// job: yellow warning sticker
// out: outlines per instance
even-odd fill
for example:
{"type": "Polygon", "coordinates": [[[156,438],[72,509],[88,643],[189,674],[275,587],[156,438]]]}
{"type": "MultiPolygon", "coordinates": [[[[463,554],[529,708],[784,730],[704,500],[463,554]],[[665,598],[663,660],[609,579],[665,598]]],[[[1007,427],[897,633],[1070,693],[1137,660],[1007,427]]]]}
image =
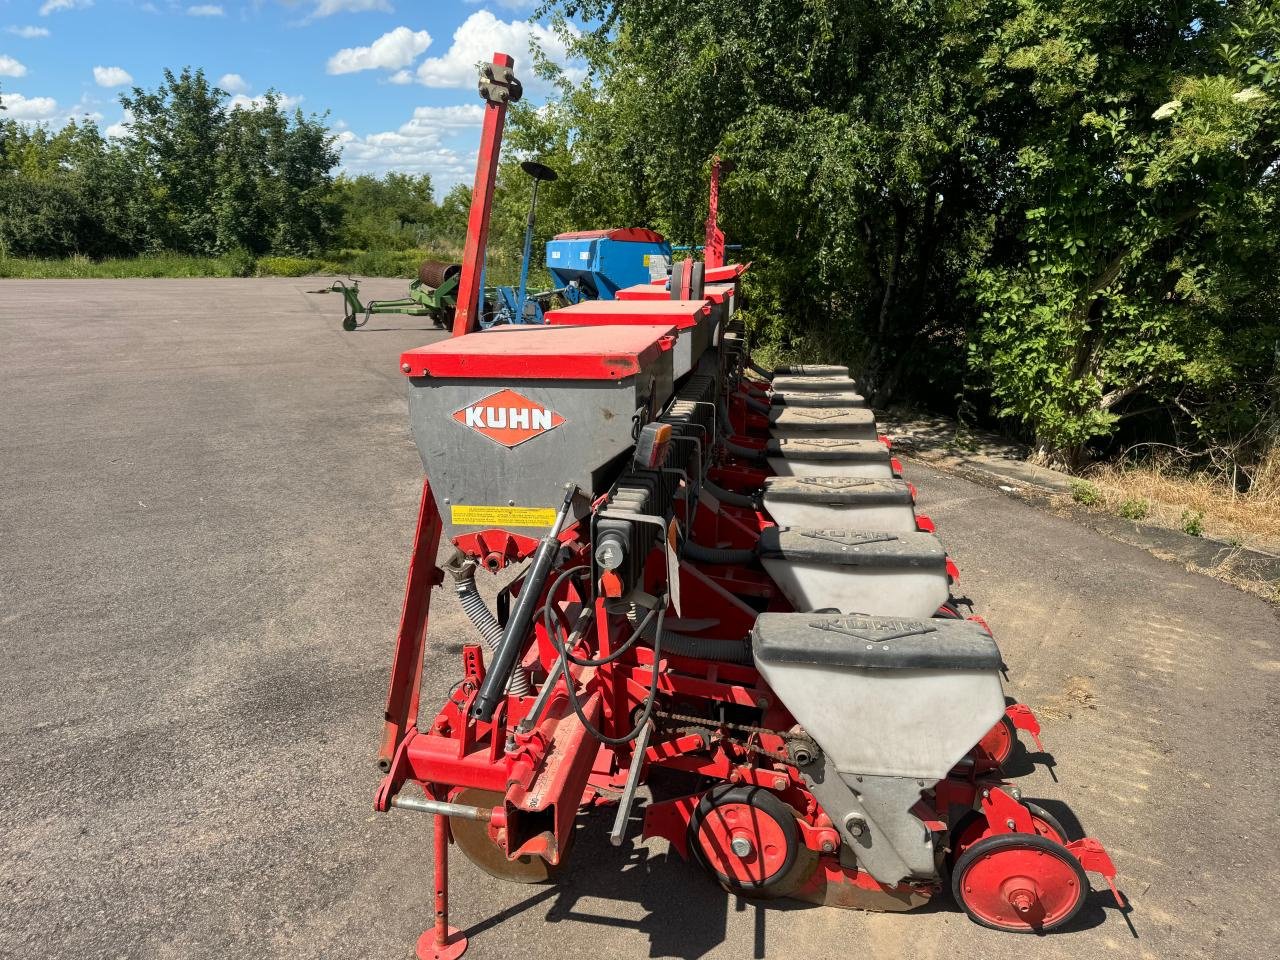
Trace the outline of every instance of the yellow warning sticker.
{"type": "Polygon", "coordinates": [[[555,522],[556,512],[554,508],[522,507],[510,506],[455,505],[451,507],[451,521],[453,525],[513,526],[526,527],[550,527],[555,522]]]}
{"type": "Polygon", "coordinates": [[[650,266],[651,255],[645,254],[643,257],[643,265],[646,267],[650,266]]]}

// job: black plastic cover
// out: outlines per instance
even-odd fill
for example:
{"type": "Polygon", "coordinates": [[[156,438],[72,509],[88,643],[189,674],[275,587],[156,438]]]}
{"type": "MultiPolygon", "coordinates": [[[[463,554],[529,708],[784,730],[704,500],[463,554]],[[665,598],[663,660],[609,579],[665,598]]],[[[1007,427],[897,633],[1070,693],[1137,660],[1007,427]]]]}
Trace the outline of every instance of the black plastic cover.
{"type": "Polygon", "coordinates": [[[796,562],[810,562],[844,566],[859,566],[881,568],[946,569],[946,553],[937,537],[929,533],[888,533],[842,530],[805,530],[780,527],[770,527],[761,532],[758,550],[760,557],[796,562]]]}
{"type": "Polygon", "coordinates": [[[865,428],[875,429],[875,419],[871,410],[864,407],[809,407],[786,406],[772,408],[769,413],[770,426],[813,432],[817,434],[834,429],[865,428]]]}
{"type": "Polygon", "coordinates": [[[836,667],[867,669],[997,670],[1003,665],[997,644],[985,630],[971,621],[939,619],[921,620],[832,614],[766,613],[758,617],[752,633],[752,648],[756,661],[783,664],[807,664],[836,667]]]}
{"type": "Polygon", "coordinates": [[[850,463],[889,463],[891,456],[889,449],[877,440],[818,438],[789,438],[768,440],[764,455],[799,460],[827,461],[850,463]]]}
{"type": "Polygon", "coordinates": [[[766,479],[763,493],[764,501],[803,503],[835,506],[914,505],[910,486],[903,480],[853,477],[777,477],[766,479]]]}

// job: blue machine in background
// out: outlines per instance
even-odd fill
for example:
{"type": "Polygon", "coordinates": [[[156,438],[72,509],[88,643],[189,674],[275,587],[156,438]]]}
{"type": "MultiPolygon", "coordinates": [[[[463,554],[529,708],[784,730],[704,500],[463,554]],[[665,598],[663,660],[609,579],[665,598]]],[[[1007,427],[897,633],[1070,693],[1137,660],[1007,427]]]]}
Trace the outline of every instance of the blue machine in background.
{"type": "Polygon", "coordinates": [[[554,285],[552,290],[526,293],[522,311],[519,307],[520,290],[509,287],[492,288],[486,293],[491,306],[480,322],[486,327],[499,323],[542,323],[544,312],[557,306],[595,299],[613,299],[619,289],[648,281],[652,278],[666,275],[672,256],[672,246],[659,234],[646,228],[617,228],[560,234],[546,244],[546,265],[554,285]]]}
{"type": "Polygon", "coordinates": [[[557,287],[568,288],[576,285],[578,299],[613,299],[618,289],[648,281],[654,276],[665,273],[673,250],[660,234],[643,228],[621,228],[560,234],[546,244],[546,265],[557,287]]]}

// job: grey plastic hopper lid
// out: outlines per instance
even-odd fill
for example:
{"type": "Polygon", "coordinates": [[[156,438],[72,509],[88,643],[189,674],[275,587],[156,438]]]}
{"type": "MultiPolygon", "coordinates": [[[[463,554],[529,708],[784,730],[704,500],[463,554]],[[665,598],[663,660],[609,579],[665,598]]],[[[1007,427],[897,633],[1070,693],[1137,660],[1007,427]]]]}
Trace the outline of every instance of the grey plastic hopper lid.
{"type": "Polygon", "coordinates": [[[763,613],[757,618],[752,634],[752,650],[757,662],[776,664],[800,664],[863,669],[999,670],[1002,665],[1000,650],[991,635],[971,621],[942,619],[918,620],[850,615],[789,613],[763,613]]]}
{"type": "Polygon", "coordinates": [[[798,364],[800,365],[785,365],[774,368],[775,377],[780,376],[838,376],[847,377],[849,372],[848,367],[843,365],[798,364]]]}
{"type": "Polygon", "coordinates": [[[771,383],[772,391],[784,393],[798,391],[821,392],[858,392],[857,382],[846,376],[781,376],[774,379],[771,383]]]}
{"type": "Polygon", "coordinates": [[[790,392],[774,392],[770,398],[773,407],[839,407],[843,406],[854,407],[866,407],[865,397],[853,391],[822,392],[792,391],[790,392]]]}
{"type": "Polygon", "coordinates": [[[771,409],[769,415],[770,425],[775,427],[808,430],[818,433],[831,429],[845,429],[854,427],[875,429],[874,413],[870,409],[855,407],[806,407],[786,406],[771,409]]]}
{"type": "Polygon", "coordinates": [[[891,456],[889,449],[879,440],[826,438],[794,438],[772,439],[766,443],[765,456],[801,460],[878,463],[888,463],[891,456]]]}
{"type": "Polygon", "coordinates": [[[914,505],[910,487],[905,481],[893,479],[878,479],[855,477],[775,477],[766,480],[763,492],[765,502],[790,502],[839,506],[914,505]]]}
{"type": "Polygon", "coordinates": [[[946,570],[946,553],[939,540],[931,533],[888,533],[834,529],[820,530],[777,527],[770,527],[761,532],[758,553],[762,558],[796,562],[820,563],[836,566],[854,566],[876,568],[902,568],[946,570]]]}

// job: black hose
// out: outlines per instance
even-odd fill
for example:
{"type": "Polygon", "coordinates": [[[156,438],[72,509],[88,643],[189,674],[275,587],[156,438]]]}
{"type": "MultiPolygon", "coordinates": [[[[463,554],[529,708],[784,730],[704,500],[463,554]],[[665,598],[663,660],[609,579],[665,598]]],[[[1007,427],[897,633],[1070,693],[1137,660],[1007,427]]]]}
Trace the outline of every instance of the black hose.
{"type": "Polygon", "coordinates": [[[771,405],[751,397],[746,397],[745,401],[748,409],[760,414],[766,415],[770,414],[772,410],[771,405]]]}
{"type": "Polygon", "coordinates": [[[729,440],[725,439],[721,441],[725,450],[732,455],[739,458],[758,461],[762,461],[766,459],[766,452],[762,449],[757,449],[741,446],[729,440]]]}
{"type": "MultiPolygon", "coordinates": [[[[717,638],[694,637],[667,630],[663,632],[662,645],[668,652],[690,658],[751,665],[753,661],[749,641],[745,640],[734,641],[717,638]]],[[[646,633],[644,629],[638,629],[636,633],[646,633]]]]}
{"type": "Polygon", "coordinates": [[[725,490],[708,481],[703,481],[703,489],[716,500],[735,506],[756,510],[760,508],[761,504],[758,496],[747,495],[725,490]]]}
{"type": "Polygon", "coordinates": [[[756,551],[752,549],[731,549],[706,547],[691,541],[686,541],[683,546],[683,554],[693,560],[698,562],[715,564],[732,565],[750,563],[756,558],[756,551]]]}
{"type": "Polygon", "coordinates": [[[747,368],[766,380],[772,380],[776,373],[761,366],[753,360],[749,359],[746,362],[747,368]]]}

